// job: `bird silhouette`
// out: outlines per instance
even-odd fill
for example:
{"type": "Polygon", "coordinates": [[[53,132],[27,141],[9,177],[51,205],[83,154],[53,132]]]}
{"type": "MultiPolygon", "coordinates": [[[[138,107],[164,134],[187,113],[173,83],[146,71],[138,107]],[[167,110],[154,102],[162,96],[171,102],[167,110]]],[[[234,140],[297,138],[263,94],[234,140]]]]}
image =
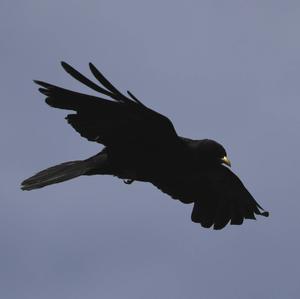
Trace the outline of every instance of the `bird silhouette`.
{"type": "Polygon", "coordinates": [[[209,139],[195,140],[178,136],[172,123],[167,117],[147,107],[128,90],[126,96],[112,85],[94,65],[90,63],[90,69],[98,83],[93,82],[63,61],[61,66],[73,77],[85,85],[107,97],[103,98],[71,91],[42,81],[34,81],[40,86],[39,91],[46,96],[46,103],[52,107],[75,111],[66,117],[67,122],[83,137],[89,140],[104,145],[103,149],[97,154],[85,160],[66,162],[46,169],[23,181],[20,187],[24,190],[30,190],[65,181],[83,175],[112,175],[124,180],[127,185],[137,181],[150,182],[163,192],[184,203],[194,203],[191,219],[206,228],[223,229],[228,223],[236,225],[242,224],[244,219],[255,219],[255,214],[265,216],[269,215],[255,200],[245,187],[241,181],[229,168],[231,164],[223,146],[217,142],[209,139]]]}

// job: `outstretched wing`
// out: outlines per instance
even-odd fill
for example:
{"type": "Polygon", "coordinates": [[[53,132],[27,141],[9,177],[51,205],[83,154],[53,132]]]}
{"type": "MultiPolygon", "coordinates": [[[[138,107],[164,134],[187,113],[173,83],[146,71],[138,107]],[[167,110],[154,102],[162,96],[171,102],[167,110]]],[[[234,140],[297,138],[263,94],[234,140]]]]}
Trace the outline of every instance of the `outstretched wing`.
{"type": "Polygon", "coordinates": [[[193,222],[199,223],[204,227],[208,228],[212,226],[215,229],[221,229],[225,227],[230,220],[230,224],[241,225],[244,219],[256,219],[255,214],[268,217],[268,212],[264,211],[251,195],[237,176],[226,167],[221,165],[205,172],[173,178],[168,181],[153,181],[152,183],[162,191],[174,198],[186,203],[190,203],[194,202],[194,206],[191,217],[193,222]]]}
{"type": "Polygon", "coordinates": [[[101,85],[96,84],[84,76],[66,63],[62,62],[63,67],[71,76],[92,89],[112,99],[110,100],[80,93],[69,90],[47,83],[38,80],[34,82],[43,87],[38,90],[42,93],[47,96],[46,103],[53,107],[62,109],[73,110],[77,112],[73,114],[69,114],[66,118],[70,125],[82,136],[91,141],[95,141],[108,146],[114,146],[135,144],[141,144],[145,145],[150,144],[167,144],[171,145],[179,140],[174,128],[170,120],[166,117],[148,108],[137,99],[133,94],[128,91],[129,98],[119,91],[97,70],[93,64],[89,64],[92,73],[101,85]]]}

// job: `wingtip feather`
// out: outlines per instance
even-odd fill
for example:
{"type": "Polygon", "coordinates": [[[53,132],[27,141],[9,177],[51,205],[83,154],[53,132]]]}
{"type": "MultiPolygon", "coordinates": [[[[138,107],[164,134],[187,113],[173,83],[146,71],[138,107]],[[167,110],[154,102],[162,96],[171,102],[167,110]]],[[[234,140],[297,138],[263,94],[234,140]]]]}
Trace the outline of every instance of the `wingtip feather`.
{"type": "Polygon", "coordinates": [[[69,64],[64,61],[61,61],[61,66],[64,68],[69,66],[69,64]]]}

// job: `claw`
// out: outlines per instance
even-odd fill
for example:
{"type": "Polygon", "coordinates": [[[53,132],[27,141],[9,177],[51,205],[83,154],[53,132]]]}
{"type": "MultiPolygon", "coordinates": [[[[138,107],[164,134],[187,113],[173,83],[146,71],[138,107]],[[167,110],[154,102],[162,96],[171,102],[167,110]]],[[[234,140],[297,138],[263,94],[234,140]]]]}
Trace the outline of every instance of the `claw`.
{"type": "Polygon", "coordinates": [[[132,179],[125,179],[122,181],[126,184],[131,184],[135,181],[132,179]]]}

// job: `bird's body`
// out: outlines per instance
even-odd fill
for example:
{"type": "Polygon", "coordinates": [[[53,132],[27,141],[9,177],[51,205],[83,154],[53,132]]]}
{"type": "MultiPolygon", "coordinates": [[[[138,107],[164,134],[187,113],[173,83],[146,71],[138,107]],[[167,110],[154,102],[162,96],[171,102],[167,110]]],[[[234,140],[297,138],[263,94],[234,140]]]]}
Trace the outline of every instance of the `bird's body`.
{"type": "Polygon", "coordinates": [[[135,181],[149,182],[172,197],[186,203],[195,203],[191,219],[205,227],[223,228],[229,221],[233,224],[241,224],[244,218],[255,219],[254,214],[268,216],[267,212],[260,212],[261,208],[244,186],[237,176],[229,170],[230,163],[223,146],[215,141],[207,139],[199,140],[194,140],[178,136],[170,120],[166,117],[148,108],[129,92],[127,97],[120,93],[94,66],[90,64],[91,71],[102,86],[97,85],[78,72],[66,63],[62,63],[65,70],[75,78],[87,86],[113,99],[113,101],[83,94],[64,89],[41,81],[35,82],[43,87],[39,91],[47,96],[46,101],[52,107],[76,111],[74,114],[69,114],[66,118],[70,125],[86,139],[105,145],[104,149],[96,155],[83,161],[70,161],[47,169],[26,180],[22,184],[22,190],[31,190],[67,180],[83,175],[113,175],[119,177],[129,184],[135,181]]]}
{"type": "MultiPolygon", "coordinates": [[[[166,178],[170,178],[181,177],[185,178],[191,175],[197,175],[201,172],[205,172],[213,166],[204,160],[200,162],[200,158],[197,154],[197,145],[201,145],[205,142],[214,142],[211,140],[195,140],[179,137],[177,144],[174,144],[170,147],[157,145],[152,147],[148,145],[133,148],[129,146],[119,150],[114,148],[106,147],[97,155],[90,158],[95,166],[96,162],[100,158],[101,162],[101,166],[96,167],[96,169],[87,173],[87,175],[96,174],[109,174],[114,175],[122,179],[137,181],[153,182],[157,180],[163,180],[166,178]]],[[[219,166],[217,163],[215,166],[219,166]]]]}

